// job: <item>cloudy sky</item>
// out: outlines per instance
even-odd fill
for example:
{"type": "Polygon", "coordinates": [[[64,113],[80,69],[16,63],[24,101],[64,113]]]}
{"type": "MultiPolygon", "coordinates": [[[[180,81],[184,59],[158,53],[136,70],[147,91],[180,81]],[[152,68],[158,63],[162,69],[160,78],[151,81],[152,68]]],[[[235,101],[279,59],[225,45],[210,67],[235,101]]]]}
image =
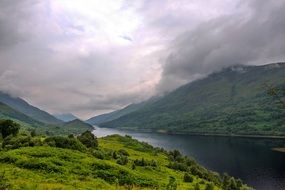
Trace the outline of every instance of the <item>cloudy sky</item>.
{"type": "Polygon", "coordinates": [[[72,113],[82,118],[87,118],[94,115],[111,111],[122,107],[174,89],[181,85],[227,66],[238,64],[262,64],[285,60],[285,0],[140,0],[9,0],[0,0],[0,89],[13,95],[22,97],[32,104],[52,113],[72,113]]]}

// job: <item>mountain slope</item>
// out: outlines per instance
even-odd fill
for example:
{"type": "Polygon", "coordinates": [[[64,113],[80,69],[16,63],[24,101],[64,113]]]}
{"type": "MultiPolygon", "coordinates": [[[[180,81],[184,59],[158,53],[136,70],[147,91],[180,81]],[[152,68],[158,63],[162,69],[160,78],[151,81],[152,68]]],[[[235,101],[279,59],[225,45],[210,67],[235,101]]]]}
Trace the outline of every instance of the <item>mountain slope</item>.
{"type": "Polygon", "coordinates": [[[63,122],[48,113],[33,106],[29,104],[24,100],[20,98],[15,98],[5,93],[1,92],[0,93],[0,102],[2,102],[9,106],[10,107],[20,112],[21,112],[30,117],[41,122],[49,124],[59,124],[63,122]]]}
{"type": "Polygon", "coordinates": [[[77,119],[79,119],[77,117],[72,114],[68,113],[69,114],[58,114],[54,115],[56,118],[62,121],[67,122],[77,119]]]}
{"type": "Polygon", "coordinates": [[[85,123],[82,121],[78,119],[69,122],[58,124],[46,124],[36,120],[16,110],[1,102],[0,103],[0,119],[10,119],[15,121],[20,124],[23,128],[24,130],[28,129],[29,130],[33,128],[35,128],[37,133],[41,134],[56,135],[61,135],[78,134],[82,133],[88,130],[93,131],[94,129],[92,125],[85,123]]]}
{"type": "Polygon", "coordinates": [[[88,130],[90,131],[94,130],[94,127],[93,126],[82,121],[78,119],[73,120],[65,123],[61,126],[65,129],[76,131],[77,130],[81,132],[84,131],[88,130]]]}
{"type": "Polygon", "coordinates": [[[33,126],[35,127],[45,125],[40,122],[31,118],[28,116],[16,110],[1,102],[0,103],[0,118],[5,119],[10,119],[15,120],[26,126],[33,126]]]}
{"type": "Polygon", "coordinates": [[[212,74],[205,78],[185,85],[170,93],[164,97],[144,107],[112,121],[103,123],[99,126],[126,128],[136,130],[146,130],[155,131],[164,130],[170,132],[195,133],[235,134],[276,135],[285,135],[285,126],[284,121],[285,111],[281,108],[267,95],[264,83],[273,84],[276,86],[285,86],[285,63],[277,63],[261,66],[236,66],[224,69],[217,73],[212,74]]]}
{"type": "Polygon", "coordinates": [[[140,103],[135,104],[131,104],[122,109],[118,110],[108,113],[96,116],[91,118],[85,121],[88,123],[93,125],[97,125],[102,123],[111,121],[119,118],[130,113],[142,108],[147,105],[150,104],[158,99],[159,98],[155,97],[148,100],[149,101],[144,101],[140,103]]]}

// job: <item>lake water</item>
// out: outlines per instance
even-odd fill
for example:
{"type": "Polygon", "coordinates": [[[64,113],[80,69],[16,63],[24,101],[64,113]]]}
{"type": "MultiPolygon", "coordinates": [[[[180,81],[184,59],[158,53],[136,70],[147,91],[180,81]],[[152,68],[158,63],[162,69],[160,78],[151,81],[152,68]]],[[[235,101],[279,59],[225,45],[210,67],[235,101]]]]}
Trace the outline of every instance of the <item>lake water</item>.
{"type": "Polygon", "coordinates": [[[153,133],[146,133],[134,132],[112,129],[100,128],[96,127],[94,134],[99,137],[105,136],[110,134],[131,135],[132,137],[158,147],[162,147],[168,150],[173,149],[177,149],[184,153],[185,155],[193,157],[202,165],[209,169],[221,173],[226,172],[231,175],[241,179],[250,186],[258,190],[285,190],[285,153],[276,152],[271,150],[274,147],[285,147],[285,139],[265,139],[251,138],[229,137],[207,136],[179,135],[172,135],[153,133]]]}

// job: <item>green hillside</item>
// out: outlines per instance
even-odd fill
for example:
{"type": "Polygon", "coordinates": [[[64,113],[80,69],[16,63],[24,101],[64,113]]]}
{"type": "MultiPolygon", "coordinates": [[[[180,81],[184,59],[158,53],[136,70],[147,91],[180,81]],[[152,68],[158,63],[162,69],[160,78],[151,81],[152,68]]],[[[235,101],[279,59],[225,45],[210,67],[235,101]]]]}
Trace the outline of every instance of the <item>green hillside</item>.
{"type": "Polygon", "coordinates": [[[24,100],[18,97],[13,97],[8,94],[1,92],[0,93],[0,102],[1,102],[18,111],[34,119],[43,123],[50,124],[60,124],[64,122],[56,118],[50,114],[38,108],[31,105],[24,100]]]}
{"type": "Polygon", "coordinates": [[[16,110],[15,110],[7,105],[1,102],[0,103],[0,118],[3,119],[11,119],[16,121],[20,123],[27,128],[38,127],[43,126],[44,124],[31,118],[28,116],[16,110]]]}
{"type": "Polygon", "coordinates": [[[267,93],[264,84],[269,84],[281,87],[285,87],[285,63],[278,63],[261,66],[244,66],[240,65],[224,69],[220,72],[214,73],[203,79],[187,84],[168,94],[162,98],[144,107],[112,121],[101,124],[102,127],[112,127],[125,128],[135,130],[141,130],[158,131],[162,130],[170,132],[193,133],[230,134],[270,135],[285,135],[285,125],[284,120],[285,112],[267,93]]]}
{"type": "Polygon", "coordinates": [[[108,122],[119,118],[123,116],[133,112],[144,107],[145,106],[152,103],[153,102],[155,102],[158,98],[155,97],[140,103],[135,104],[131,104],[120,110],[118,110],[108,113],[96,116],[91,118],[85,121],[88,123],[94,125],[98,125],[102,123],[108,122]]]}
{"type": "Polygon", "coordinates": [[[172,151],[168,152],[162,149],[156,148],[128,137],[124,137],[117,135],[110,136],[99,139],[99,147],[89,148],[74,137],[50,137],[36,136],[32,137],[24,134],[3,141],[4,149],[0,151],[0,189],[15,190],[21,189],[34,190],[54,190],[59,189],[63,190],[84,189],[116,190],[125,189],[167,189],[171,190],[200,189],[206,189],[217,190],[221,189],[242,190],[250,189],[240,181],[227,175],[222,176],[216,173],[210,171],[197,164],[193,159],[183,156],[177,151],[172,151]]]}
{"type": "Polygon", "coordinates": [[[83,132],[81,131],[85,131],[87,130],[91,131],[95,129],[94,128],[93,126],[82,121],[78,119],[74,119],[76,120],[73,120],[62,125],[63,130],[69,131],[73,131],[73,133],[78,134],[83,132]]]}
{"type": "Polygon", "coordinates": [[[37,133],[44,134],[53,135],[60,134],[64,135],[73,134],[79,134],[87,130],[91,131],[95,129],[92,126],[77,119],[66,123],[58,124],[46,124],[36,120],[12,108],[5,104],[0,102],[0,119],[10,119],[15,121],[19,123],[23,126],[22,130],[30,130],[35,129],[37,133]]]}

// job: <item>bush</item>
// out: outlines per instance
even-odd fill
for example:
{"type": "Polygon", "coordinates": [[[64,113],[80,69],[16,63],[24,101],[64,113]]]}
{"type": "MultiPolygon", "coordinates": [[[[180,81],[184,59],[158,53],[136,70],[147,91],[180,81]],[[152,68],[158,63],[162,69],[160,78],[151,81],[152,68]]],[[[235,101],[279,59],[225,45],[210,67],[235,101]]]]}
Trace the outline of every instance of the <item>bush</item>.
{"type": "Polygon", "coordinates": [[[5,138],[3,142],[2,147],[8,149],[16,149],[22,147],[27,147],[31,145],[31,137],[27,136],[19,136],[17,137],[9,136],[5,138]]]}
{"type": "Polygon", "coordinates": [[[118,149],[118,154],[121,155],[125,156],[129,156],[129,153],[124,149],[120,149],[119,151],[118,149]]]}
{"type": "Polygon", "coordinates": [[[187,171],[188,170],[188,166],[184,163],[172,162],[170,162],[168,166],[169,168],[180,171],[187,171]]]}
{"type": "Polygon", "coordinates": [[[120,156],[118,160],[117,161],[118,164],[122,165],[126,165],[128,162],[128,157],[126,156],[120,156]]]}
{"type": "Polygon", "coordinates": [[[212,183],[207,183],[205,189],[206,190],[214,190],[214,184],[212,183]]]}
{"type": "Polygon", "coordinates": [[[139,166],[144,166],[142,167],[146,166],[157,167],[157,162],[154,160],[148,161],[150,160],[146,160],[143,158],[139,160],[139,159],[134,160],[134,165],[139,166]]]}
{"type": "Polygon", "coordinates": [[[200,186],[197,182],[194,187],[194,190],[200,190],[200,186]]]}
{"type": "Polygon", "coordinates": [[[36,130],[34,128],[33,131],[32,129],[30,133],[31,137],[35,137],[36,135],[36,130]]]}
{"type": "Polygon", "coordinates": [[[86,147],[78,140],[74,138],[70,138],[66,137],[57,136],[55,137],[50,137],[46,139],[45,140],[44,142],[48,145],[52,147],[54,147],[70,149],[82,151],[85,151],[86,149],[86,147]]]}
{"type": "Polygon", "coordinates": [[[16,136],[18,134],[20,127],[20,125],[19,124],[14,122],[14,121],[7,119],[9,120],[0,120],[0,132],[2,135],[3,139],[10,135],[16,136]]]}
{"type": "Polygon", "coordinates": [[[88,148],[97,148],[98,146],[98,141],[96,136],[89,131],[87,131],[81,134],[81,135],[77,137],[78,140],[88,148]]]}
{"type": "Polygon", "coordinates": [[[99,159],[104,160],[105,159],[105,155],[102,151],[98,150],[94,150],[96,151],[93,151],[93,156],[99,159]]]}
{"type": "Polygon", "coordinates": [[[190,174],[186,173],[184,175],[184,182],[188,182],[192,183],[193,182],[193,178],[190,174]]]}

